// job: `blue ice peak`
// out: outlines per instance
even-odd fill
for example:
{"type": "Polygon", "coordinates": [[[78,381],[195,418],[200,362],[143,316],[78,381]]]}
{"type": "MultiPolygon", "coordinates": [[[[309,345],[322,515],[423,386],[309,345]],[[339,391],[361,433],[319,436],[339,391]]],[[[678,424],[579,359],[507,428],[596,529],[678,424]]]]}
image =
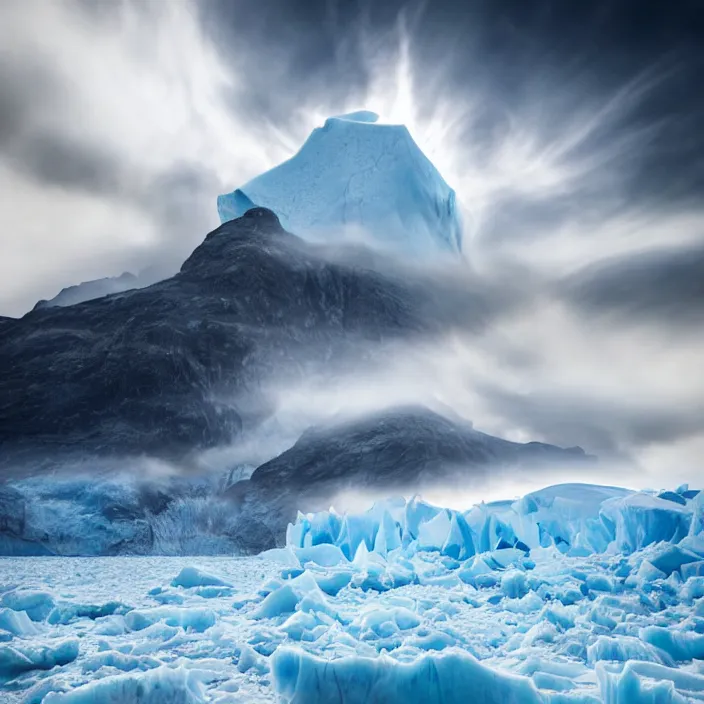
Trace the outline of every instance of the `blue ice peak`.
{"type": "Polygon", "coordinates": [[[239,217],[252,207],[261,206],[274,210],[285,228],[304,238],[329,242],[351,236],[361,236],[389,249],[406,254],[426,256],[436,253],[457,253],[461,252],[462,228],[454,191],[417,145],[404,125],[380,123],[377,113],[361,110],[328,118],[322,126],[314,129],[298,152],[288,160],[251,180],[231,193],[218,196],[218,210],[222,223],[239,217]]]}

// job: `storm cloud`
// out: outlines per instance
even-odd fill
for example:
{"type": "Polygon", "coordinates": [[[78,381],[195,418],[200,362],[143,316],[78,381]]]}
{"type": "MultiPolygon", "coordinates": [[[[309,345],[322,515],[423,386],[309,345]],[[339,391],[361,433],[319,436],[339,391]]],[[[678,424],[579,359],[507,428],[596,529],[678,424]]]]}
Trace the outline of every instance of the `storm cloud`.
{"type": "Polygon", "coordinates": [[[578,272],[563,282],[564,290],[572,304],[587,312],[597,315],[619,314],[621,323],[636,320],[643,320],[668,326],[700,326],[704,321],[704,242],[675,248],[664,248],[616,257],[591,265],[584,270],[578,272]]]}
{"type": "Polygon", "coordinates": [[[476,427],[515,439],[571,445],[644,469],[643,481],[694,477],[704,443],[704,315],[704,97],[699,84],[704,66],[702,17],[696,1],[669,5],[629,1],[575,4],[558,0],[401,3],[266,0],[262,2],[123,0],[104,2],[8,0],[0,5],[0,282],[0,315],[21,316],[38,301],[81,281],[153,267],[168,276],[217,224],[215,198],[293,154],[310,131],[328,116],[360,108],[376,109],[386,121],[402,121],[456,191],[463,208],[467,286],[447,289],[457,307],[465,293],[483,310],[481,329],[449,330],[446,338],[399,352],[382,375],[363,383],[343,378],[336,389],[281,390],[282,414],[294,416],[305,406],[311,422],[352,395],[362,405],[377,406],[383,399],[439,401],[474,421],[476,427]]]}

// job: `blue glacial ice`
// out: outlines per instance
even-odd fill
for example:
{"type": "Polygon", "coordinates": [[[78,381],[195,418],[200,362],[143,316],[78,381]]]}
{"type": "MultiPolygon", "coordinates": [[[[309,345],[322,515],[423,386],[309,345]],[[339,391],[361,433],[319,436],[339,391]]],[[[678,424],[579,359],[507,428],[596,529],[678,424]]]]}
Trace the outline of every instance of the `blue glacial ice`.
{"type": "Polygon", "coordinates": [[[300,514],[288,530],[286,546],[254,557],[186,557],[0,558],[0,701],[33,704],[135,702],[139,704],[269,702],[288,704],[465,704],[691,704],[704,701],[704,578],[695,567],[704,561],[701,495],[678,492],[685,504],[654,493],[581,485],[560,485],[511,501],[481,504],[466,511],[444,509],[416,499],[385,499],[364,512],[300,514]]]}
{"type": "Polygon", "coordinates": [[[502,675],[483,665],[468,653],[450,652],[435,656],[425,655],[410,663],[399,662],[383,656],[376,658],[340,658],[331,662],[298,650],[280,648],[272,657],[273,671],[277,688],[283,701],[289,704],[307,704],[314,701],[338,704],[367,701],[392,704],[412,702],[442,702],[446,704],[466,704],[467,700],[484,704],[538,704],[542,701],[532,680],[507,673],[502,675]],[[472,699],[468,700],[470,691],[472,699]]]}
{"type": "Polygon", "coordinates": [[[23,672],[38,670],[51,670],[55,667],[65,665],[73,661],[78,657],[79,649],[78,639],[73,638],[64,640],[57,640],[47,643],[25,642],[21,643],[15,642],[0,645],[0,678],[19,674],[23,672]]]}
{"type": "MultiPolygon", "coordinates": [[[[416,498],[408,502],[397,500],[379,502],[364,514],[339,516],[333,511],[306,516],[301,514],[287,532],[287,543],[297,548],[304,548],[326,543],[338,546],[349,560],[363,543],[367,550],[383,555],[399,547],[438,552],[454,560],[464,560],[476,554],[486,554],[491,561],[501,560],[507,555],[528,555],[532,549],[552,547],[571,556],[579,556],[616,551],[628,554],[657,542],[678,543],[689,534],[697,510],[691,501],[682,506],[649,494],[633,492],[618,488],[575,484],[565,484],[530,494],[517,501],[478,505],[466,512],[434,507],[416,498]]],[[[698,559],[695,553],[672,548],[667,555],[659,556],[653,566],[671,571],[698,559]]]]}
{"type": "Polygon", "coordinates": [[[80,475],[50,478],[25,477],[0,486],[0,503],[5,511],[5,522],[0,528],[0,554],[9,555],[220,554],[233,554],[236,550],[236,541],[233,537],[235,520],[230,503],[222,498],[222,491],[232,482],[249,476],[251,469],[241,465],[233,473],[186,477],[171,477],[158,481],[143,481],[127,474],[115,472],[108,476],[80,475]]]}
{"type": "Polygon", "coordinates": [[[183,568],[177,577],[172,581],[171,585],[175,587],[181,586],[186,588],[212,586],[229,587],[230,585],[217,576],[209,574],[191,566],[183,568]]]}
{"type": "Polygon", "coordinates": [[[361,111],[327,119],[323,126],[315,129],[298,152],[292,158],[253,179],[233,192],[218,197],[218,212],[222,223],[237,218],[256,205],[266,207],[277,213],[284,228],[298,235],[328,242],[348,234],[371,237],[386,247],[414,254],[461,251],[462,229],[454,192],[416,144],[405,126],[378,123],[375,113],[361,111]]]}
{"type": "Polygon", "coordinates": [[[94,681],[65,693],[50,693],[43,700],[43,704],[106,704],[110,703],[161,704],[200,704],[206,701],[204,697],[204,689],[196,674],[184,668],[160,667],[143,674],[124,674],[94,681]]]}

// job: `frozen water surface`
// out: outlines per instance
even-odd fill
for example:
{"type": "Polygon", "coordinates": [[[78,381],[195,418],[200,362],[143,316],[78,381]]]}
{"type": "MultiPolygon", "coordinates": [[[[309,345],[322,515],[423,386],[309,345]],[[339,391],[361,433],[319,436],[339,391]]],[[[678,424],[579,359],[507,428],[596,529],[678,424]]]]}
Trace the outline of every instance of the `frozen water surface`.
{"type": "Polygon", "coordinates": [[[36,557],[0,558],[0,701],[57,704],[135,702],[152,704],[216,702],[361,703],[540,703],[675,704],[704,701],[704,544],[702,495],[680,492],[683,501],[607,488],[570,486],[535,493],[518,501],[479,506],[462,513],[402,500],[381,502],[365,513],[349,516],[326,513],[303,516],[288,531],[288,546],[256,557],[106,557],[86,558],[36,557]]]}

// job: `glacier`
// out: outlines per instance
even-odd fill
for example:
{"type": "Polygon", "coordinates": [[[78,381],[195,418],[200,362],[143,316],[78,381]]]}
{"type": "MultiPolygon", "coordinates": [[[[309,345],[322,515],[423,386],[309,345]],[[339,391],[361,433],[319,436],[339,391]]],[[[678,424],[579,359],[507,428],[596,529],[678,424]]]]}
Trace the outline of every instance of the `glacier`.
{"type": "Polygon", "coordinates": [[[217,209],[222,223],[238,218],[250,209],[260,205],[276,212],[284,228],[302,237],[329,242],[350,234],[370,237],[386,248],[414,255],[425,255],[439,252],[460,253],[462,246],[462,225],[455,194],[416,144],[405,126],[379,123],[377,115],[367,110],[328,118],[322,127],[315,128],[299,151],[287,161],[256,177],[231,193],[218,196],[217,209]]]}
{"type": "Polygon", "coordinates": [[[660,493],[581,484],[551,486],[515,500],[479,504],[461,512],[414,499],[388,498],[359,513],[301,513],[287,529],[286,546],[248,557],[0,557],[0,699],[11,704],[135,703],[140,704],[278,702],[286,704],[434,703],[519,704],[691,704],[704,699],[704,495],[687,487],[660,493]]]}
{"type": "Polygon", "coordinates": [[[254,468],[247,465],[237,465],[223,474],[216,473],[147,480],[117,470],[106,476],[80,474],[50,477],[23,477],[0,486],[0,555],[48,555],[187,554],[234,554],[238,552],[231,503],[222,499],[222,493],[231,483],[247,478],[254,468]]]}

